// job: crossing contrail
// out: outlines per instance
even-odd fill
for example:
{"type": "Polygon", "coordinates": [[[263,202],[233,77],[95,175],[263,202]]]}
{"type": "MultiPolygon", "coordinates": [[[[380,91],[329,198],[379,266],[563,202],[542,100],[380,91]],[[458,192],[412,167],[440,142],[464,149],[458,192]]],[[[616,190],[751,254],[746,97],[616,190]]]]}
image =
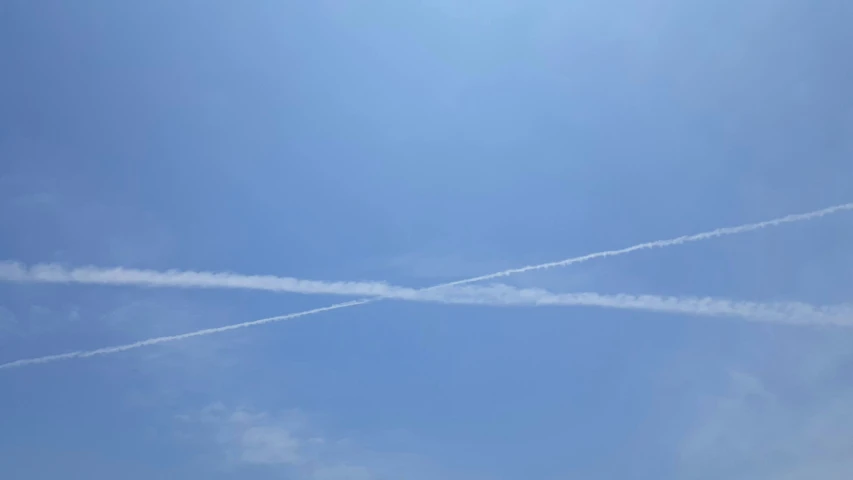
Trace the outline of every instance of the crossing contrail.
{"type": "MultiPolygon", "coordinates": [[[[593,293],[556,294],[540,289],[519,289],[502,284],[484,287],[464,287],[443,291],[421,291],[409,300],[455,304],[503,306],[580,306],[610,308],[715,317],[740,317],[748,320],[796,325],[820,325],[853,326],[853,307],[843,305],[839,306],[820,307],[798,302],[784,303],[763,303],[736,301],[724,299],[689,297],[666,297],[650,295],[604,295],[593,293]]],[[[73,359],[112,354],[143,347],[282,321],[368,303],[376,300],[376,298],[357,300],[285,315],[277,316],[231,325],[200,330],[188,333],[153,338],[128,344],[85,351],[79,351],[19,360],[0,365],[0,370],[73,359]]]]}
{"type": "MultiPolygon", "coordinates": [[[[57,264],[39,264],[29,267],[17,262],[0,262],[0,281],[72,284],[90,284],[120,286],[167,287],[174,288],[216,288],[260,290],[306,294],[325,294],[406,299],[416,293],[416,289],[390,285],[384,282],[322,281],[265,275],[245,275],[229,272],[206,272],[171,270],[162,271],[122,268],[102,268],[90,266],[69,269],[57,264]]],[[[790,215],[772,220],[734,227],[728,227],[697,234],[644,243],[621,249],[605,251],[548,263],[526,266],[438,285],[431,288],[445,288],[503,277],[518,273],[571,265],[599,258],[621,255],[640,250],[665,247],[757,230],[773,226],[814,219],[845,210],[853,210],[853,202],[807,213],[790,215]]]]}
{"type": "MultiPolygon", "coordinates": [[[[767,221],[734,227],[726,227],[703,233],[644,243],[622,249],[605,251],[548,263],[517,268],[486,275],[441,284],[419,290],[415,297],[435,295],[436,290],[487,280],[524,272],[575,264],[594,259],[620,255],[644,249],[659,248],[752,231],[788,223],[811,220],[842,211],[853,210],[853,202],[802,214],[794,214],[767,221]]],[[[378,301],[388,297],[380,295],[336,304],[330,306],[227,326],[205,329],[178,335],[153,338],[129,344],[86,351],[80,351],[15,361],[0,365],[0,369],[6,369],[44,363],[116,353],[147,346],[277,322],[378,301]]],[[[825,308],[811,307],[801,310],[783,307],[796,316],[759,315],[755,318],[774,318],[778,321],[787,321],[814,309],[820,323],[846,324],[842,318],[849,318],[845,308],[840,316],[836,312],[826,313],[825,308]]],[[[622,295],[615,298],[622,298],[622,305],[633,305],[615,308],[643,308],[644,302],[635,300],[645,298],[646,303],[652,297],[646,296],[635,297],[622,295]],[[635,299],[626,303],[628,296],[635,299]]],[[[452,291],[446,293],[445,303],[486,303],[473,298],[460,297],[453,301],[453,295],[461,295],[452,291]]],[[[668,311],[666,305],[679,304],[670,296],[667,301],[655,301],[655,311],[668,311]]],[[[707,310],[689,310],[682,305],[670,311],[708,315],[707,310]]],[[[558,296],[550,301],[554,305],[568,305],[570,298],[562,297],[562,304],[558,296]]],[[[693,304],[708,306],[708,299],[693,299],[693,304]]],[[[534,304],[549,304],[547,300],[540,298],[534,304]]],[[[14,281],[34,281],[24,278],[9,278],[14,281]]],[[[578,305],[590,305],[590,297],[586,297],[586,303],[574,303],[578,305]]],[[[609,306],[600,301],[594,306],[609,306]]],[[[723,315],[722,310],[712,315],[723,315]]],[[[751,317],[756,315],[736,315],[751,317]]],[[[598,295],[599,300],[605,297],[598,295]]]]}

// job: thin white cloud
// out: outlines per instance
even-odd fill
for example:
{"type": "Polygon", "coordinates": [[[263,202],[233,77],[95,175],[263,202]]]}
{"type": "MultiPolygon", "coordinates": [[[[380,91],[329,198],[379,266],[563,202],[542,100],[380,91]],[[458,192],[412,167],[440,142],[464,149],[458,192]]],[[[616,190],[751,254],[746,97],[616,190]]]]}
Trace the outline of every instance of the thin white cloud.
{"type": "MultiPolygon", "coordinates": [[[[784,374],[771,372],[768,379],[742,372],[734,373],[724,394],[703,397],[702,408],[698,409],[696,423],[683,440],[678,452],[680,474],[678,478],[696,480],[725,478],[736,480],[835,480],[848,479],[853,471],[853,442],[850,433],[853,428],[853,417],[850,413],[851,392],[844,381],[826,382],[826,378],[840,379],[843,375],[830,371],[821,373],[823,378],[802,377],[783,368],[784,374]]],[[[812,355],[823,356],[819,351],[812,355]]],[[[782,364],[788,362],[776,358],[782,364]]]]}
{"type": "Polygon", "coordinates": [[[202,438],[213,437],[217,456],[223,459],[228,468],[237,469],[244,466],[261,467],[280,472],[284,477],[296,480],[368,480],[394,478],[428,479],[437,478],[460,478],[451,472],[445,472],[436,465],[421,456],[396,452],[374,451],[355,438],[340,438],[321,432],[313,425],[308,416],[299,411],[289,411],[281,413],[258,412],[242,408],[230,409],[221,404],[214,404],[203,409],[200,413],[180,416],[187,427],[200,426],[202,438]]]}
{"type": "MultiPolygon", "coordinates": [[[[726,227],[703,233],[645,243],[622,249],[600,252],[555,262],[512,269],[491,274],[437,285],[416,291],[409,289],[394,290],[401,296],[383,295],[340,303],[325,307],[226,326],[199,330],[183,334],[153,338],[125,345],[18,360],[0,365],[0,370],[78,358],[84,358],[117,353],[142,347],[288,320],[315,314],[364,304],[387,298],[455,303],[495,304],[494,298],[487,301],[472,295],[473,291],[479,295],[490,288],[456,290],[447,288],[534,270],[574,264],[594,259],[625,254],[644,249],[660,248],[756,230],[788,223],[811,220],[842,211],[853,210],[853,202],[807,213],[790,215],[772,220],[735,227],[726,227]]],[[[499,295],[493,295],[506,305],[538,304],[563,305],[579,305],[634,309],[703,315],[729,315],[797,323],[808,322],[846,324],[847,307],[831,309],[813,307],[803,304],[779,304],[769,305],[706,299],[687,299],[686,303],[675,297],[632,296],[628,295],[605,296],[594,294],[578,294],[558,295],[535,289],[517,290],[510,296],[511,287],[495,286],[499,295]]],[[[24,282],[26,278],[15,277],[20,270],[12,269],[9,279],[24,282]]],[[[50,273],[44,278],[53,278],[50,273]]]]}
{"type": "MultiPolygon", "coordinates": [[[[45,283],[184,288],[211,288],[244,289],[307,294],[327,294],[406,299],[417,294],[415,289],[395,286],[382,282],[330,282],[264,275],[243,275],[230,272],[202,272],[173,270],[161,271],[121,268],[100,268],[92,266],[69,269],[56,264],[40,264],[29,267],[17,262],[0,262],[0,281],[45,283]]],[[[748,232],[789,223],[807,221],[843,211],[853,210],[853,202],[803,214],[794,214],[767,221],[733,227],[726,227],[702,233],[643,243],[625,248],[594,253],[553,262],[510,269],[494,273],[441,284],[429,288],[437,289],[467,284],[504,277],[518,273],[567,266],[595,259],[627,254],[641,250],[660,248],[748,232]]]]}
{"type": "Polygon", "coordinates": [[[226,462],[233,465],[254,465],[288,467],[298,467],[307,463],[311,453],[307,447],[312,443],[299,431],[300,415],[296,412],[275,418],[265,413],[257,413],[240,408],[231,410],[218,403],[204,408],[198,415],[183,415],[178,418],[190,423],[212,428],[213,437],[218,445],[223,451],[226,462]]]}

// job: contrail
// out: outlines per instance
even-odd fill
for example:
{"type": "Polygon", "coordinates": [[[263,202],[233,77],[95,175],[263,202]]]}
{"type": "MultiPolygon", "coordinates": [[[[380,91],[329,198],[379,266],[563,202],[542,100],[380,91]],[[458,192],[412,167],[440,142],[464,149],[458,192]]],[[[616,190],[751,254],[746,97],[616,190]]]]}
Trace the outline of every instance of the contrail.
{"type": "Polygon", "coordinates": [[[594,259],[621,255],[640,250],[660,248],[753,231],[784,224],[811,220],[839,212],[853,210],[853,203],[846,203],[806,213],[793,214],[771,220],[750,224],[732,227],[725,227],[707,232],[683,236],[671,239],[648,242],[616,250],[605,251],[548,263],[527,266],[506,270],[499,272],[452,282],[442,285],[443,287],[459,285],[483,281],[525,272],[566,266],[587,261],[594,259]]]}
{"type": "MultiPolygon", "coordinates": [[[[330,282],[264,275],[244,275],[228,272],[202,272],[173,270],[163,271],[117,268],[100,268],[91,266],[69,269],[56,264],[38,264],[29,268],[17,262],[0,262],[0,281],[19,282],[99,284],[99,285],[194,288],[219,288],[261,290],[307,294],[328,294],[405,299],[415,294],[416,289],[395,286],[382,282],[330,282]]],[[[660,248],[751,231],[784,224],[814,219],[845,210],[853,210],[853,202],[803,214],[795,214],[767,221],[734,227],[721,228],[712,231],[665,240],[652,241],[621,249],[605,251],[548,263],[521,267],[481,276],[447,283],[431,287],[435,289],[455,286],[503,277],[518,273],[564,266],[599,258],[621,255],[644,249],[660,248]]]]}
{"type": "Polygon", "coordinates": [[[201,272],[172,270],[162,271],[122,268],[101,268],[90,266],[69,269],[57,264],[37,264],[29,267],[17,262],[0,262],[0,281],[26,283],[88,284],[116,286],[131,286],[185,288],[217,288],[259,290],[308,294],[323,294],[402,298],[415,293],[418,289],[393,286],[383,282],[355,282],[351,281],[337,282],[319,281],[267,275],[244,275],[228,272],[201,272]]]}
{"type": "MultiPolygon", "coordinates": [[[[759,303],[734,301],[726,299],[687,297],[665,297],[649,295],[602,295],[594,293],[555,294],[541,289],[519,289],[504,285],[494,285],[486,287],[465,287],[443,291],[423,290],[409,300],[455,304],[503,306],[581,306],[610,308],[718,317],[738,317],[750,320],[798,325],[824,325],[853,326],[853,306],[818,307],[802,303],[759,303]]],[[[19,360],[0,365],[0,370],[73,359],[111,354],[148,346],[276,322],[367,303],[378,300],[371,298],[347,302],[291,314],[266,318],[227,326],[205,329],[178,335],[158,337],[124,345],[19,360]]]]}
{"type": "Polygon", "coordinates": [[[595,293],[571,293],[559,294],[536,288],[520,289],[505,285],[465,286],[445,290],[420,292],[411,300],[456,304],[500,306],[578,306],[611,308],[718,317],[738,317],[750,320],[801,325],[822,325],[853,326],[853,305],[817,306],[799,302],[771,302],[767,303],[740,301],[708,297],[682,297],[626,294],[606,295],[595,293]]]}
{"type": "Polygon", "coordinates": [[[374,299],[366,299],[341,303],[329,306],[286,315],[271,317],[227,326],[205,329],[178,335],[159,337],[128,344],[85,351],[79,351],[28,359],[18,360],[0,365],[0,370],[78,358],[84,358],[117,353],[142,347],[229,331],[249,327],[287,320],[314,314],[366,303],[374,299]]]}
{"type": "MultiPolygon", "coordinates": [[[[790,215],[767,221],[734,227],[726,227],[703,233],[678,237],[673,239],[649,242],[617,250],[613,250],[589,254],[560,261],[511,269],[491,274],[441,284],[419,290],[422,294],[447,287],[452,287],[529,271],[570,265],[594,259],[625,254],[644,249],[658,248],[751,231],[784,224],[814,219],[842,211],[853,210],[853,202],[807,213],[790,215]]],[[[205,329],[179,335],[153,338],[130,344],[87,351],[81,351],[15,361],[0,365],[0,369],[5,369],[50,362],[116,353],[141,347],[212,334],[248,327],[292,319],[313,314],[375,302],[386,297],[376,296],[286,315],[267,318],[228,326],[205,329]]],[[[11,279],[17,281],[26,281],[26,279],[11,279]]],[[[663,305],[667,302],[658,302],[657,305],[663,305]]]]}

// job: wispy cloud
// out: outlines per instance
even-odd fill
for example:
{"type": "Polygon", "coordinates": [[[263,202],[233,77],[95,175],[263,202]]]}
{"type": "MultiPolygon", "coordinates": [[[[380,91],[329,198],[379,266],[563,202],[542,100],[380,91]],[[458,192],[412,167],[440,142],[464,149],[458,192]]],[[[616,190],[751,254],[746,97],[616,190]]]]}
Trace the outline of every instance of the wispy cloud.
{"type": "Polygon", "coordinates": [[[283,473],[286,478],[305,480],[375,480],[387,478],[410,478],[414,479],[443,478],[459,478],[451,472],[438,472],[439,467],[417,455],[377,451],[369,448],[357,439],[342,437],[321,432],[303,412],[293,410],[279,413],[260,412],[245,408],[230,408],[218,403],[206,407],[199,413],[179,417],[188,427],[199,426],[204,437],[213,437],[218,456],[225,459],[226,468],[237,470],[244,466],[265,468],[283,473]]]}
{"type": "Polygon", "coordinates": [[[217,403],[206,407],[196,414],[178,416],[185,424],[201,426],[215,441],[216,446],[224,455],[224,462],[228,467],[259,466],[285,469],[290,477],[313,478],[312,472],[317,469],[318,449],[328,441],[322,437],[307,431],[304,415],[294,411],[276,415],[272,415],[265,412],[255,412],[245,408],[230,409],[221,404],[217,403]]]}
{"type": "MultiPolygon", "coordinates": [[[[582,305],[704,315],[725,315],[795,323],[820,323],[847,324],[848,307],[821,308],[800,304],[761,304],[708,299],[621,295],[609,296],[594,294],[554,294],[537,289],[515,290],[505,286],[459,289],[447,288],[534,270],[574,264],[598,258],[620,255],[646,249],[659,248],[746,232],[783,224],[814,219],[834,213],[853,209],[853,202],[803,214],[795,214],[767,221],[735,227],[726,227],[703,233],[645,243],[622,249],[600,252],[555,262],[523,267],[438,285],[419,290],[388,286],[383,283],[368,283],[368,285],[381,285],[389,289],[386,294],[285,315],[266,318],[227,326],[205,329],[178,335],[158,337],[129,344],[86,351],[80,351],[19,360],[0,365],[0,370],[78,358],[85,358],[116,353],[143,347],[287,320],[365,304],[386,298],[427,301],[438,301],[446,303],[516,305],[582,305]]],[[[28,271],[14,266],[6,273],[12,281],[23,281],[19,275],[28,271]]],[[[43,278],[68,278],[51,272],[43,278]]],[[[327,286],[325,282],[312,282],[327,286]]]]}
{"type": "Polygon", "coordinates": [[[853,469],[853,442],[850,435],[853,421],[850,411],[851,392],[843,381],[828,385],[824,382],[786,373],[782,388],[775,388],[762,377],[742,372],[733,372],[726,393],[705,398],[695,426],[685,438],[679,450],[680,478],[699,480],[721,478],[740,480],[778,480],[847,479],[853,469]]]}

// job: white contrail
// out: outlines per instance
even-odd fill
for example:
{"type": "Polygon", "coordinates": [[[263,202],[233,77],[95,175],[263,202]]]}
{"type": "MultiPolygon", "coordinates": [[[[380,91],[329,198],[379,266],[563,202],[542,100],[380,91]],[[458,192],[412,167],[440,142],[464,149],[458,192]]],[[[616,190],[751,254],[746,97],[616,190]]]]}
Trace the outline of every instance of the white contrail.
{"type": "Polygon", "coordinates": [[[281,316],[271,317],[227,326],[205,329],[178,335],[159,337],[119,346],[109,347],[86,351],[79,351],[28,359],[18,360],[0,365],[0,369],[6,369],[65,360],[111,354],[142,347],[207,335],[243,328],[287,320],[309,315],[366,303],[374,299],[365,299],[341,303],[329,306],[281,316]]]}
{"type": "MultiPolygon", "coordinates": [[[[0,262],[0,281],[20,282],[98,284],[103,285],[130,285],[154,287],[250,289],[307,294],[330,294],[405,299],[415,294],[416,289],[395,286],[382,282],[330,282],[264,275],[244,275],[228,272],[202,272],[173,270],[163,271],[117,268],[101,268],[90,266],[70,269],[54,264],[40,264],[28,267],[16,262],[0,262]]],[[[845,210],[853,210],[853,202],[807,213],[790,215],[772,220],[740,226],[722,228],[707,232],[644,243],[622,249],[605,251],[548,263],[511,269],[495,273],[442,284],[431,288],[435,289],[455,286],[493,279],[519,273],[569,265],[599,258],[621,255],[640,250],[666,247],[728,235],[742,233],[783,224],[814,219],[845,210]]]]}
{"type": "Polygon", "coordinates": [[[624,309],[707,316],[738,317],[750,320],[788,324],[853,326],[853,306],[848,305],[826,306],[816,306],[799,302],[750,302],[708,297],[682,297],[626,294],[606,295],[595,293],[573,293],[559,294],[536,288],[520,289],[505,285],[465,286],[444,290],[419,292],[412,300],[443,303],[500,306],[580,306],[624,309]]]}
{"type": "Polygon", "coordinates": [[[773,226],[815,219],[843,211],[853,210],[853,203],[846,203],[806,213],[793,214],[771,220],[750,224],[732,227],[725,227],[707,232],[683,236],[671,239],[648,242],[616,250],[605,251],[548,263],[526,266],[448,283],[442,286],[452,286],[483,281],[525,272],[565,266],[583,262],[594,259],[621,255],[640,250],[660,248],[753,231],[773,226]]]}
{"type": "MultiPolygon", "coordinates": [[[[560,261],[506,270],[495,273],[437,285],[420,290],[420,295],[430,295],[431,291],[510,275],[523,272],[569,265],[603,257],[620,255],[639,250],[670,246],[722,236],[746,232],[783,224],[814,219],[837,212],[853,209],[853,202],[803,214],[794,214],[772,220],[735,227],[726,227],[703,233],[645,243],[618,250],[613,250],[590,254],[560,261]]],[[[0,369],[4,369],[76,358],[82,358],[121,352],[127,350],[194,337],[218,333],[246,327],[287,320],[309,315],[368,303],[380,300],[386,297],[377,296],[281,316],[267,318],[228,326],[206,329],[179,335],[155,338],[121,346],[111,347],[88,351],[81,351],[15,361],[0,365],[0,369]]],[[[657,302],[658,308],[663,308],[668,302],[657,302]]],[[[11,278],[15,281],[26,281],[27,279],[11,278]]],[[[458,303],[477,303],[471,301],[458,303]]]]}
{"type": "MultiPolygon", "coordinates": [[[[409,300],[457,304],[507,306],[586,306],[720,317],[740,317],[748,320],[792,324],[853,326],[853,310],[850,306],[818,307],[802,303],[760,303],[735,301],[724,299],[685,297],[665,297],[649,295],[602,295],[593,293],[556,294],[540,289],[519,289],[504,285],[495,285],[484,287],[462,287],[445,291],[423,290],[409,300]]],[[[377,300],[372,298],[351,301],[291,314],[266,318],[233,325],[205,329],[183,334],[154,338],[124,345],[19,360],[0,365],[0,370],[65,360],[111,354],[148,346],[281,321],[367,303],[377,300]]]]}
{"type": "Polygon", "coordinates": [[[402,298],[415,293],[417,289],[393,286],[383,282],[335,282],[308,280],[267,275],[244,275],[228,272],[202,272],[173,270],[161,271],[122,268],[101,268],[90,266],[69,269],[57,264],[39,264],[29,267],[17,262],[0,262],[0,281],[26,283],[94,284],[98,285],[189,288],[217,288],[259,290],[308,294],[323,294],[402,298]]]}

